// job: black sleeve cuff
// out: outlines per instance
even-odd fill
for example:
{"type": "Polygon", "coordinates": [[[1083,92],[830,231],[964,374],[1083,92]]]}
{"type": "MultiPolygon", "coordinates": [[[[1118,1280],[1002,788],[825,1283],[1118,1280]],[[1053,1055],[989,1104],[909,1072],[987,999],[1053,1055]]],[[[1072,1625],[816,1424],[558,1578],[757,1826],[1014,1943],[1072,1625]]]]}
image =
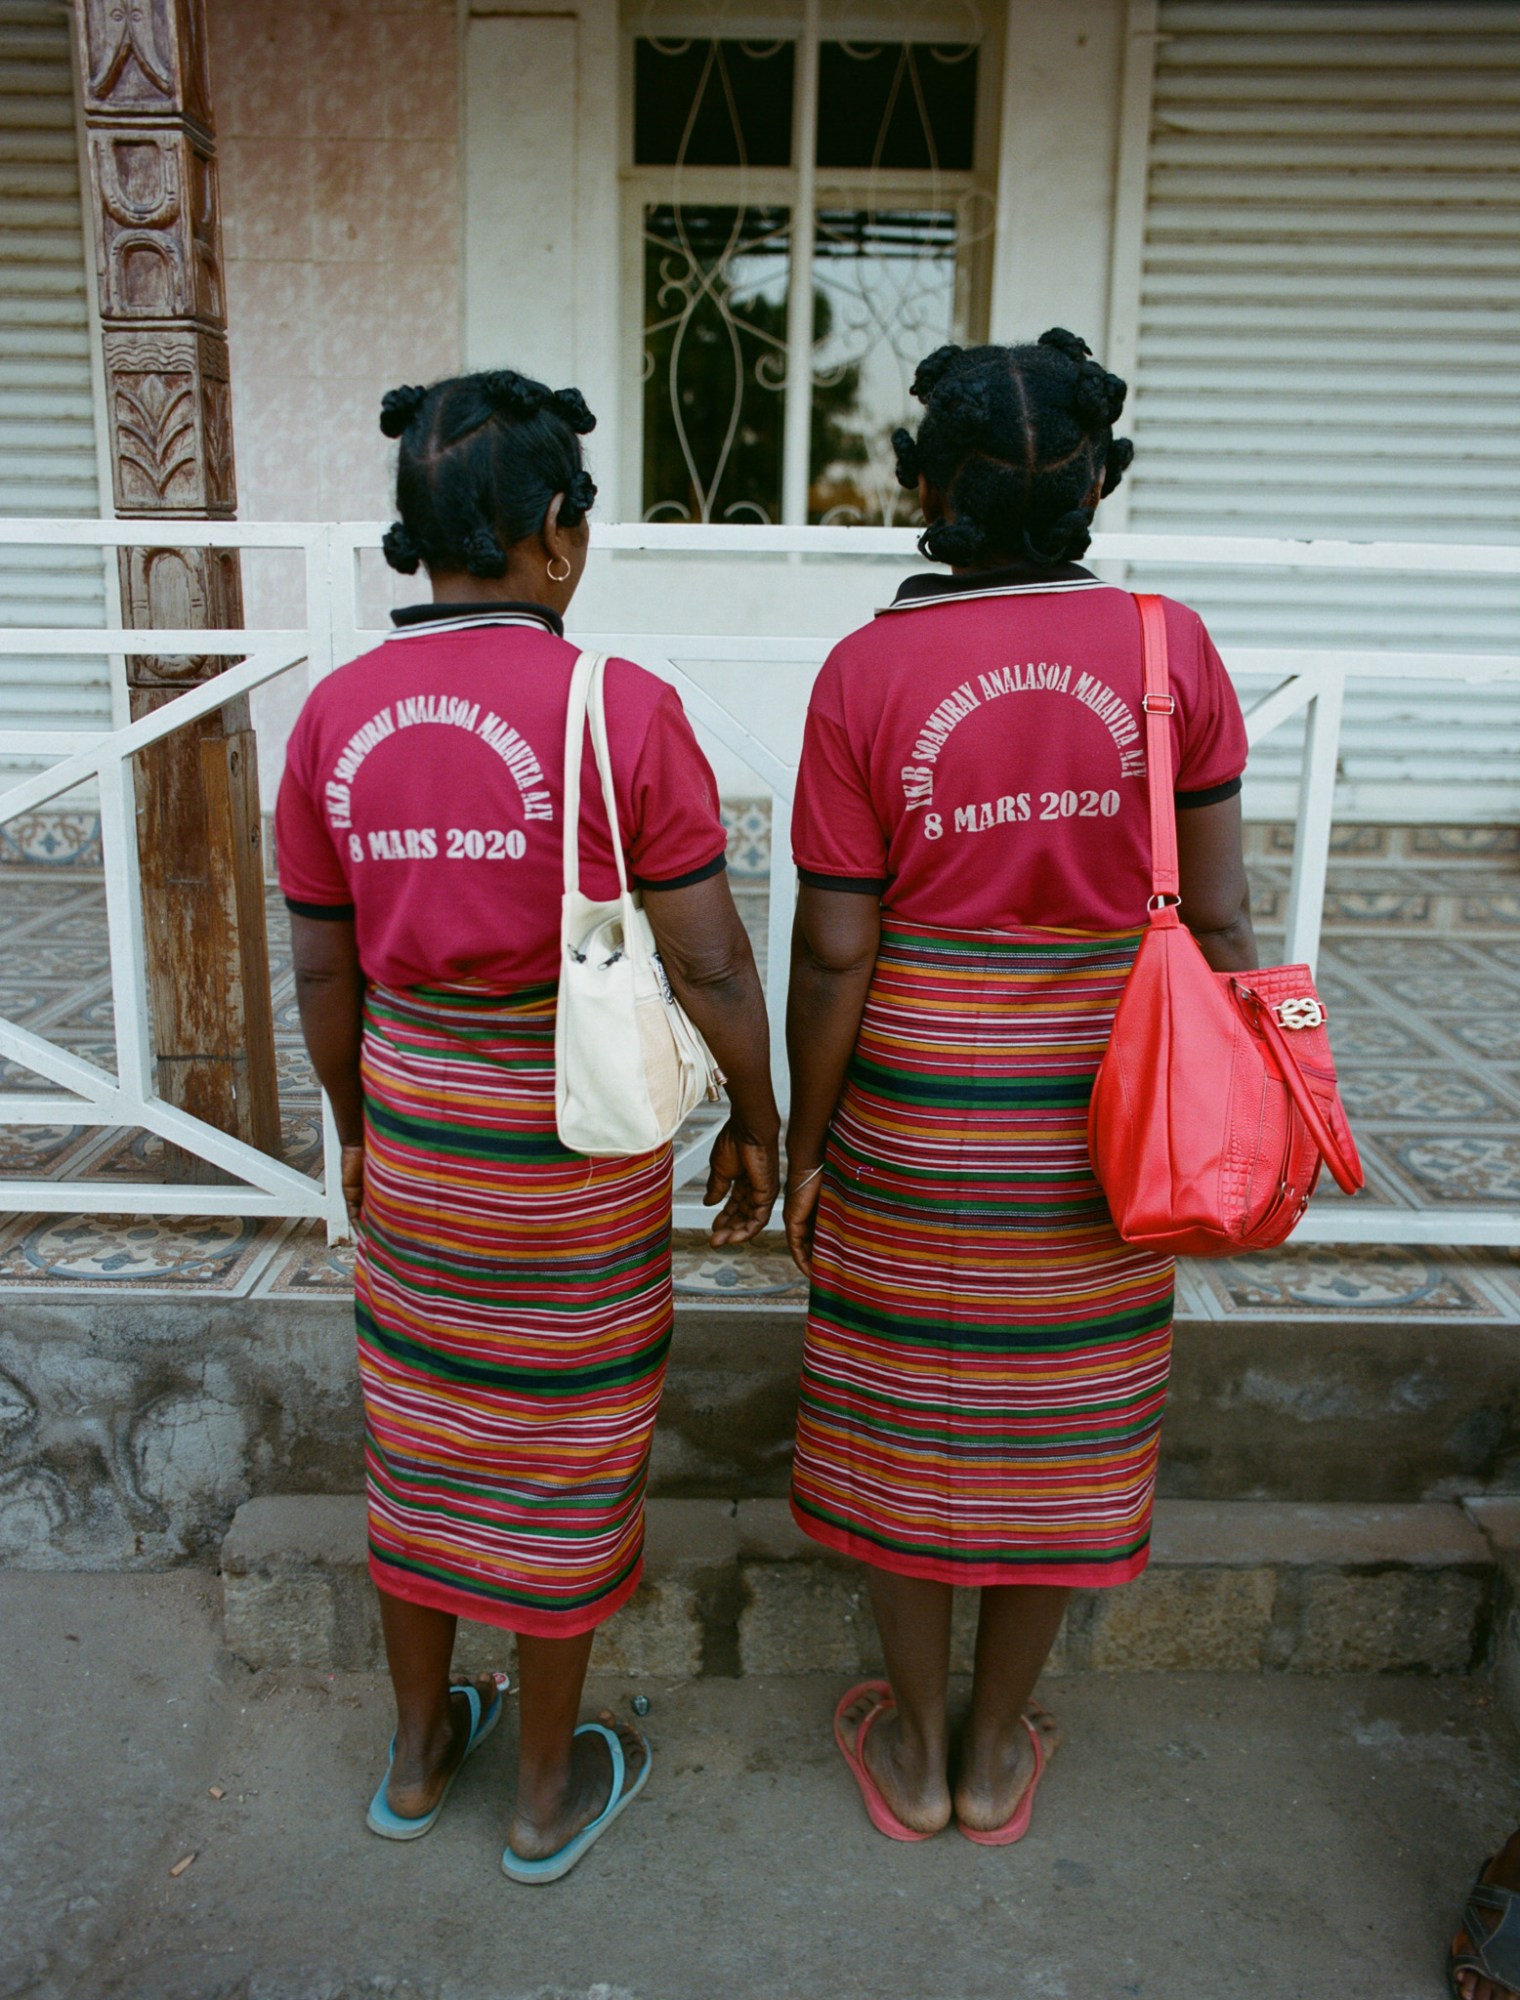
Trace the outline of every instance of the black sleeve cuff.
{"type": "Polygon", "coordinates": [[[1179,791],[1174,794],[1174,806],[1178,811],[1215,805],[1237,795],[1242,789],[1242,778],[1238,776],[1219,785],[1202,790],[1185,792],[1179,791]]]}
{"type": "Polygon", "coordinates": [[[875,878],[829,875],[798,867],[798,879],[803,885],[828,891],[868,895],[881,897],[890,885],[890,878],[875,878]]]}
{"type": "Polygon", "coordinates": [[[354,904],[318,904],[300,901],[287,896],[285,900],[287,910],[294,915],[317,920],[344,921],[353,921],[356,913],[354,904]]]}
{"type": "Polygon", "coordinates": [[[703,866],[673,878],[656,879],[638,876],[633,879],[639,890],[667,891],[694,885],[724,872],[727,865],[726,851],[703,866]]]}

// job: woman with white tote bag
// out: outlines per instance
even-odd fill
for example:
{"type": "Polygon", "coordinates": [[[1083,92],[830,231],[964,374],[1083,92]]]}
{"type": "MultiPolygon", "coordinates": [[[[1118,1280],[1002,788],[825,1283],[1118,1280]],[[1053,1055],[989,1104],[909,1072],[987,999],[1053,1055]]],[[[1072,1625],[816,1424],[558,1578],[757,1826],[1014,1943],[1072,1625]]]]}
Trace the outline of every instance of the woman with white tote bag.
{"type": "Polygon", "coordinates": [[[381,429],[400,442],[397,521],[384,541],[393,568],[429,571],[433,601],[395,614],[396,632],[313,690],[290,741],[276,829],[307,1045],[338,1122],[358,1232],[356,1300],[371,1552],[397,1706],[396,1738],[367,1819],[375,1834],[411,1840],[431,1830],[458,1771],[501,1713],[492,1677],[451,1686],[450,1661],[460,1615],[517,1634],[521,1734],[517,1794],[501,1865],[515,1881],[549,1881],[567,1872],[645,1783],[651,1754],[642,1734],[609,1716],[576,1727],[593,1633],[640,1581],[648,1458],[672,1327],[670,1131],[690,1101],[725,1082],[731,1111],[711,1154],[715,1245],[742,1243],[764,1227],[778,1188],[776,1114],[763,990],[724,875],[725,839],[714,780],[672,687],[627,661],[580,661],[561,623],[586,562],[592,486],[579,441],[594,421],[579,394],[499,371],[388,394],[381,429]]]}

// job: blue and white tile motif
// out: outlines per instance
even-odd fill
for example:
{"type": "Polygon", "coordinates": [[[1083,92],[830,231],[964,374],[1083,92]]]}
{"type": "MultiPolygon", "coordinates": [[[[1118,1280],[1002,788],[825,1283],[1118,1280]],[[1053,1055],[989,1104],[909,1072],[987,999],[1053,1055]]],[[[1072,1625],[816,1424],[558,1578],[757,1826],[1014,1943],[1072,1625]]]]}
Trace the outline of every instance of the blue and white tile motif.
{"type": "Polygon", "coordinates": [[[1497,1063],[1520,1062],[1520,1005],[1510,1014],[1432,1016],[1432,1020],[1454,1041],[1480,1059],[1497,1063]]]}
{"type": "Polygon", "coordinates": [[[0,867],[97,868],[101,865],[101,837],[99,813],[51,808],[0,823],[0,867]]]}
{"type": "Polygon", "coordinates": [[[16,1286],[53,1280],[83,1286],[144,1284],[159,1287],[222,1289],[260,1242],[261,1224],[241,1217],[161,1218],[81,1215],[38,1218],[0,1250],[0,1278],[16,1286]]]}
{"type": "Polygon", "coordinates": [[[255,1295],[277,1297],[350,1296],[353,1292],[355,1251],[352,1243],[328,1246],[321,1225],[303,1225],[294,1230],[287,1246],[275,1258],[253,1286],[255,1295]]]}
{"type": "Polygon", "coordinates": [[[1354,1317],[1417,1313],[1434,1317],[1498,1318],[1495,1306],[1460,1263],[1450,1261],[1449,1254],[1417,1247],[1315,1245],[1247,1255],[1224,1262],[1193,1264],[1189,1269],[1213,1300],[1220,1317],[1277,1314],[1354,1317]]]}
{"type": "Polygon", "coordinates": [[[806,1299],[806,1282],[786,1251],[766,1245],[713,1251],[701,1237],[677,1242],[673,1254],[674,1289],[678,1296],[720,1303],[795,1296],[800,1300],[806,1299]]]}
{"type": "Polygon", "coordinates": [[[1423,1200],[1481,1205],[1520,1204],[1520,1129],[1512,1136],[1469,1135],[1383,1140],[1381,1145],[1414,1184],[1423,1200]]]}
{"type": "Polygon", "coordinates": [[[728,839],[727,860],[729,873],[736,878],[768,880],[771,862],[771,810],[769,800],[757,799],[725,803],[720,807],[728,839]]]}
{"type": "Polygon", "coordinates": [[[1460,1070],[1440,1067],[1382,1067],[1347,1065],[1341,1076],[1342,1098],[1352,1123],[1377,1120],[1426,1125],[1450,1122],[1466,1123],[1520,1120],[1520,1103],[1460,1070]]]}
{"type": "Polygon", "coordinates": [[[1472,961],[1461,948],[1440,940],[1425,938],[1407,939],[1372,934],[1364,936],[1337,936],[1325,948],[1321,962],[1342,962],[1351,967],[1401,971],[1406,968],[1439,969],[1462,971],[1470,968],[1472,961]]]}
{"type": "MultiPolygon", "coordinates": [[[[1331,1037],[1370,1176],[1357,1206],[1512,1206],[1520,1193],[1520,829],[1337,827],[1319,984],[1331,1013],[1331,1037]]],[[[0,1286],[257,1292],[284,1297],[348,1295],[352,1284],[352,1250],[330,1250],[316,1225],[30,1215],[0,1230],[0,1286]]],[[[0,1013],[109,1068],[114,1067],[103,894],[89,862],[92,825],[59,819],[27,828],[9,852],[0,844],[0,1013]]],[[[1499,1311],[1520,1319],[1520,1258],[1479,1268],[1478,1252],[1304,1249],[1187,1271],[1178,1307],[1184,1314],[1426,1312],[1435,1316],[1499,1311]]],[[[161,1146],[146,1135],[67,1125],[0,1128],[0,1169],[17,1179],[126,1181],[161,1176],[161,1146]]],[[[805,1290],[774,1236],[752,1251],[714,1253],[694,1234],[677,1241],[675,1284],[686,1306],[768,1300],[801,1303],[805,1290]]],[[[271,893],[269,928],[286,1158],[314,1173],[322,1151],[315,1080],[300,1045],[283,908],[271,893]]],[[[763,957],[771,854],[769,801],[751,798],[724,806],[735,899],[763,957]]],[[[1268,953],[1281,952],[1269,916],[1285,904],[1292,829],[1250,827],[1248,837],[1268,953]]],[[[15,1062],[1,1063],[0,1089],[57,1091],[15,1062]]],[[[1328,1184],[1315,1199],[1319,1213],[1348,1206],[1328,1184]]]]}

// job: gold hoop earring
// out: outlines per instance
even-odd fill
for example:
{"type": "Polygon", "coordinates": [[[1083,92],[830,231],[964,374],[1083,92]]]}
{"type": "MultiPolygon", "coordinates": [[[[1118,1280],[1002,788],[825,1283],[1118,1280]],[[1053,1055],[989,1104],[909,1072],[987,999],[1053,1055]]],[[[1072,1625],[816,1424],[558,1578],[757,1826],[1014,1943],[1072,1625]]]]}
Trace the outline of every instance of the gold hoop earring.
{"type": "Polygon", "coordinates": [[[568,580],[571,574],[572,567],[568,559],[563,556],[552,558],[547,566],[547,575],[551,581],[558,583],[568,580]],[[561,568],[556,569],[556,564],[562,564],[561,568]]]}

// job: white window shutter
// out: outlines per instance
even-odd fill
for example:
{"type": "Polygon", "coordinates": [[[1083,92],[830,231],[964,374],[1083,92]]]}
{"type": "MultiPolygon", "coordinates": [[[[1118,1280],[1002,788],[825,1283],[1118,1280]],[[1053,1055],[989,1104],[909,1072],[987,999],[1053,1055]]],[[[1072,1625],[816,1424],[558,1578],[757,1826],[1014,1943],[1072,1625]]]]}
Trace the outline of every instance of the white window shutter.
{"type": "MultiPolygon", "coordinates": [[[[1131,428],[1138,446],[1127,523],[1133,530],[1411,541],[1512,542],[1520,531],[1520,4],[1323,3],[1319,0],[1160,0],[1131,428]]],[[[1154,583],[1198,604],[1224,645],[1314,645],[1512,653],[1520,646],[1520,583],[1504,578],[1260,571],[1178,571],[1154,583]]],[[[1520,812],[1520,688],[1388,684],[1352,687],[1343,734],[1341,809],[1354,817],[1495,818],[1520,812]]],[[[1253,758],[1255,810],[1281,811],[1291,800],[1298,739],[1280,731],[1253,758]]]]}
{"type": "MultiPolygon", "coordinates": [[[[75,120],[68,11],[43,0],[0,0],[0,515],[94,517],[101,511],[94,414],[85,244],[75,120]]],[[[0,622],[9,625],[99,625],[105,622],[103,570],[99,551],[0,546],[0,622]]],[[[109,728],[112,712],[107,663],[103,656],[43,660],[0,654],[0,728],[109,728]]]]}

